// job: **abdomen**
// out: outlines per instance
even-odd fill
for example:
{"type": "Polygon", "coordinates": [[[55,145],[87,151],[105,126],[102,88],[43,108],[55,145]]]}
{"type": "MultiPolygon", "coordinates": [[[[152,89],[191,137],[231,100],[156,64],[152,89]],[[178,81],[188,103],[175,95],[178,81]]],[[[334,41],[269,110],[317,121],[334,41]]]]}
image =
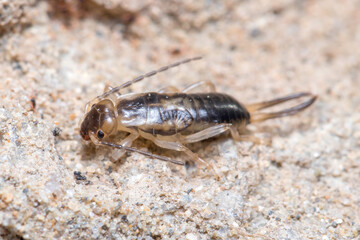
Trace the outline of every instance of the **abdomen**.
{"type": "Polygon", "coordinates": [[[225,94],[217,93],[210,93],[206,94],[187,94],[187,105],[191,106],[188,108],[194,119],[193,125],[190,129],[195,132],[200,131],[208,127],[212,126],[216,124],[226,123],[230,123],[235,125],[248,124],[250,120],[250,115],[244,106],[240,104],[237,100],[230,96],[225,94]]]}
{"type": "Polygon", "coordinates": [[[250,115],[246,109],[240,103],[230,96],[218,93],[198,94],[193,94],[175,93],[169,94],[146,93],[137,95],[134,99],[128,100],[122,100],[118,105],[118,111],[119,115],[128,120],[126,122],[127,127],[133,127],[152,134],[171,135],[178,133],[185,135],[192,134],[217,124],[226,123],[231,123],[235,125],[249,123],[250,115]]]}

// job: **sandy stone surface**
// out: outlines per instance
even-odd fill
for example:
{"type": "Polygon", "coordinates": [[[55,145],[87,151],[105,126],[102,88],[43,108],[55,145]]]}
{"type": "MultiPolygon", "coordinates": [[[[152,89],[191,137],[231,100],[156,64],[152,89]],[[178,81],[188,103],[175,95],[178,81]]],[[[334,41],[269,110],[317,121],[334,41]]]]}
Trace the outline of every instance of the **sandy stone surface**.
{"type": "MultiPolygon", "coordinates": [[[[358,239],[360,232],[360,34],[360,2],[351,0],[339,1],[335,0],[221,1],[124,1],[120,0],[48,1],[23,0],[19,1],[1,0],[0,5],[0,236],[4,239],[252,239],[358,239]],[[112,149],[96,147],[84,143],[78,133],[79,122],[82,118],[85,104],[103,91],[105,84],[116,86],[141,74],[182,59],[202,55],[204,59],[163,73],[132,86],[129,90],[139,92],[155,90],[171,84],[180,88],[200,80],[210,80],[215,83],[219,92],[227,92],[246,104],[266,100],[296,92],[307,91],[317,94],[319,98],[311,108],[293,117],[272,120],[250,127],[258,137],[272,137],[272,146],[254,145],[249,142],[235,142],[226,135],[193,144],[190,148],[216,167],[222,178],[218,181],[208,170],[191,163],[187,168],[156,160],[134,153],[128,154],[117,163],[110,162],[112,149]]],[[[161,149],[148,141],[139,140],[133,145],[137,148],[185,161],[189,159],[183,154],[161,149]]]]}

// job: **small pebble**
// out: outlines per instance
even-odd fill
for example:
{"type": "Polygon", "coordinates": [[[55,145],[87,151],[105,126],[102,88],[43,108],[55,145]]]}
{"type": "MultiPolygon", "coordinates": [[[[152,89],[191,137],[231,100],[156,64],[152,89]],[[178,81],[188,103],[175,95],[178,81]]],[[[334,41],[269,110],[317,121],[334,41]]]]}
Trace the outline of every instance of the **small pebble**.
{"type": "Polygon", "coordinates": [[[59,127],[55,127],[52,131],[54,137],[55,135],[55,137],[60,135],[62,131],[59,127]]]}
{"type": "Polygon", "coordinates": [[[83,174],[79,171],[74,171],[74,175],[76,179],[77,180],[81,180],[79,181],[83,180],[86,180],[87,179],[86,176],[82,175],[83,174]]]}

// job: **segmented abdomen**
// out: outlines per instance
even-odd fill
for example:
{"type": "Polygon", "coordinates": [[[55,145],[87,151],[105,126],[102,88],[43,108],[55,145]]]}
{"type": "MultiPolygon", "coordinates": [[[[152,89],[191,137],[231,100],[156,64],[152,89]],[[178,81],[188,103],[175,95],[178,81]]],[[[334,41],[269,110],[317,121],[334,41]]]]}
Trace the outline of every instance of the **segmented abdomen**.
{"type": "Polygon", "coordinates": [[[250,115],[244,106],[230,96],[218,93],[198,94],[194,94],[174,93],[170,94],[148,93],[136,95],[136,97],[128,100],[123,99],[118,104],[118,114],[125,126],[130,127],[138,128],[146,132],[154,134],[169,135],[177,133],[182,133],[186,135],[198,132],[214,125],[224,123],[230,123],[238,125],[245,123],[249,123],[250,115]]]}
{"type": "Polygon", "coordinates": [[[245,124],[249,123],[250,119],[250,115],[246,108],[242,105],[236,100],[232,97],[228,95],[219,93],[209,93],[207,94],[189,94],[186,98],[189,103],[188,103],[191,107],[188,108],[190,112],[194,119],[193,125],[193,129],[198,131],[206,128],[212,125],[223,123],[231,123],[235,125],[245,124]]]}

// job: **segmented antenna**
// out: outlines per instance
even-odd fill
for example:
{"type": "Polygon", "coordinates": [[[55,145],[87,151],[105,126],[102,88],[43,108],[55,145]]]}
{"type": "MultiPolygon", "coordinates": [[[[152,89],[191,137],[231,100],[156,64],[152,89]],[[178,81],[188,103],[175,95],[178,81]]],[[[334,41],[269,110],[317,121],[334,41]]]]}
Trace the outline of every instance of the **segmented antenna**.
{"type": "Polygon", "coordinates": [[[162,161],[170,162],[179,165],[184,165],[184,163],[180,161],[178,161],[162,156],[154,154],[144,151],[134,148],[125,146],[112,143],[108,142],[99,141],[100,144],[116,148],[121,149],[132,152],[136,152],[144,155],[150,157],[158,159],[162,161]]]}
{"type": "Polygon", "coordinates": [[[151,77],[159,73],[178,66],[189,62],[199,60],[203,58],[201,56],[197,56],[199,57],[190,58],[162,67],[157,70],[155,70],[139,76],[130,81],[127,82],[104,93],[96,98],[96,99],[100,99],[108,96],[120,90],[128,87],[131,85],[144,79],[147,78],[151,77]]]}

